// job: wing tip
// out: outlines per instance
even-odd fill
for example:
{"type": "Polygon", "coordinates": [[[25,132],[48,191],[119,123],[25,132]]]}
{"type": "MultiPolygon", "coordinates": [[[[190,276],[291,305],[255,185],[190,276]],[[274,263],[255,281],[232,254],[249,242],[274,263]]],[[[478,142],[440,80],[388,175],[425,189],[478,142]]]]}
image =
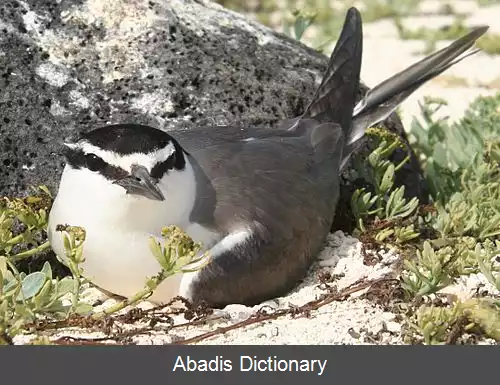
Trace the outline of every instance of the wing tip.
{"type": "MultiPolygon", "coordinates": [[[[333,77],[339,72],[343,70],[343,73],[350,72],[352,82],[359,83],[359,73],[361,68],[363,37],[361,12],[355,7],[350,7],[346,13],[343,25],[341,29],[339,37],[330,57],[329,60],[328,68],[323,75],[322,81],[304,112],[302,117],[307,117],[318,118],[324,113],[328,121],[342,122],[342,126],[346,126],[345,122],[346,118],[341,116],[340,111],[336,108],[338,103],[339,93],[332,95],[331,90],[338,90],[344,85],[347,92],[346,78],[333,77]],[[331,105],[332,101],[332,97],[336,100],[333,106],[331,105]],[[350,65],[345,66],[346,62],[350,62],[350,65]]],[[[343,101],[345,105],[349,104],[345,99],[343,101]]],[[[355,96],[350,94],[347,99],[355,96]]],[[[353,93],[357,91],[357,86],[353,93]]]]}

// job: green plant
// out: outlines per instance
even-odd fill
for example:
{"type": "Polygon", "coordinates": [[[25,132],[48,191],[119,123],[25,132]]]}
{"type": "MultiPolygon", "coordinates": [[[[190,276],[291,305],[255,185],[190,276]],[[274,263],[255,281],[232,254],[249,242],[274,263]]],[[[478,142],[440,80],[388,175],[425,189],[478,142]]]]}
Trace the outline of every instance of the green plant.
{"type": "Polygon", "coordinates": [[[450,336],[454,335],[461,335],[457,331],[468,332],[484,333],[486,336],[500,341],[500,307],[487,299],[473,299],[462,302],[458,302],[449,307],[421,305],[417,310],[409,323],[413,330],[420,335],[425,344],[438,345],[449,343],[450,336]],[[453,334],[453,328],[457,330],[453,334]]]}
{"type": "MultiPolygon", "coordinates": [[[[462,118],[456,122],[450,123],[448,118],[437,118],[436,114],[447,103],[440,99],[426,97],[420,105],[421,117],[413,119],[410,131],[410,143],[416,154],[420,157],[426,178],[433,198],[441,202],[447,202],[453,194],[461,190],[462,184],[467,182],[462,176],[465,169],[472,170],[472,175],[477,164],[483,161],[477,157],[482,154],[500,138],[500,93],[494,96],[477,98],[469,107],[462,118]]],[[[489,154],[494,158],[497,150],[488,150],[489,154]]]]}
{"type": "Polygon", "coordinates": [[[457,256],[451,247],[442,248],[435,252],[428,241],[424,242],[422,251],[417,251],[417,256],[416,260],[404,259],[404,265],[405,269],[402,276],[402,287],[412,296],[418,295],[420,296],[434,293],[447,286],[453,281],[450,275],[450,270],[446,268],[457,256]]]}
{"type": "Polygon", "coordinates": [[[500,242],[488,240],[479,243],[474,237],[461,237],[444,241],[440,240],[424,241],[422,250],[416,252],[416,259],[404,259],[404,269],[402,273],[402,287],[410,297],[433,294],[454,282],[458,277],[481,271],[490,281],[494,285],[498,285],[500,279],[497,274],[500,268],[495,262],[495,256],[500,253],[500,242]]]}
{"type": "Polygon", "coordinates": [[[311,12],[295,10],[292,13],[292,21],[285,20],[283,27],[285,33],[289,36],[294,38],[299,41],[301,40],[303,35],[308,28],[313,24],[317,16],[317,12],[311,12]]]}
{"type": "Polygon", "coordinates": [[[477,161],[461,173],[461,191],[455,192],[446,203],[438,202],[436,205],[438,214],[433,227],[440,233],[441,237],[456,237],[466,235],[472,235],[482,240],[500,235],[500,174],[499,169],[500,163],[494,162],[483,162],[477,161]]]}
{"type": "Polygon", "coordinates": [[[500,241],[492,241],[488,240],[483,244],[484,248],[482,250],[477,244],[473,254],[477,262],[479,270],[498,291],[500,291],[500,265],[496,259],[500,254],[500,241]]]}
{"type": "MultiPolygon", "coordinates": [[[[397,18],[409,15],[415,12],[421,0],[369,0],[364,3],[362,14],[364,22],[368,22],[386,18],[397,18]]],[[[354,5],[354,1],[349,5],[354,5]]]]}
{"type": "MultiPolygon", "coordinates": [[[[414,213],[418,205],[418,199],[414,198],[408,201],[404,197],[405,186],[394,187],[395,173],[409,160],[408,156],[396,166],[388,159],[397,147],[404,146],[398,137],[381,129],[368,129],[367,134],[379,143],[367,158],[370,167],[366,168],[359,165],[355,168],[363,174],[363,178],[372,186],[373,191],[368,191],[364,188],[355,190],[351,199],[351,208],[358,227],[362,231],[366,230],[364,221],[368,219],[378,221],[384,220],[389,221],[406,218],[414,213]]],[[[400,241],[412,239],[418,235],[410,225],[390,232],[379,233],[378,237],[381,241],[388,236],[397,233],[400,241]]]]}
{"type": "MultiPolygon", "coordinates": [[[[500,94],[490,97],[480,97],[470,105],[463,118],[454,123],[449,123],[448,118],[436,119],[434,115],[443,105],[443,101],[427,99],[421,107],[422,119],[414,121],[412,129],[414,148],[423,161],[426,177],[434,200],[435,214],[421,219],[421,223],[436,230],[439,237],[424,241],[423,250],[417,252],[416,258],[405,259],[401,279],[403,288],[409,297],[433,294],[455,281],[458,277],[474,273],[482,273],[496,289],[500,290],[500,266],[496,259],[500,252],[500,133],[500,94]]],[[[474,298],[451,306],[422,306],[415,312],[413,326],[428,344],[444,343],[461,328],[462,332],[474,330],[496,340],[500,340],[500,301],[488,296],[479,300],[474,298]]]]}
{"type": "MultiPolygon", "coordinates": [[[[426,43],[425,53],[429,53],[435,50],[437,42],[443,40],[454,40],[459,38],[469,32],[469,28],[465,24],[466,15],[462,15],[456,14],[452,23],[445,28],[435,28],[422,27],[416,30],[410,30],[404,26],[400,18],[395,18],[394,21],[400,38],[404,40],[424,40],[426,43]]],[[[499,35],[490,33],[478,40],[476,46],[486,53],[491,54],[499,54],[500,50],[499,35]]]]}
{"type": "Polygon", "coordinates": [[[391,163],[387,158],[398,145],[398,140],[378,129],[369,131],[375,140],[376,148],[368,157],[369,169],[358,164],[356,168],[363,179],[370,182],[371,189],[357,189],[352,196],[351,206],[358,225],[358,231],[369,235],[375,242],[394,245],[404,257],[400,280],[400,285],[410,302],[409,307],[414,331],[428,344],[452,342],[457,329],[461,333],[470,330],[498,339],[498,309],[500,302],[490,295],[481,299],[480,303],[473,299],[452,306],[443,304],[423,306],[416,310],[411,306],[414,298],[429,300],[430,295],[440,296],[441,290],[457,281],[459,277],[481,273],[498,290],[500,282],[500,265],[496,259],[500,252],[500,130],[500,95],[490,97],[480,97],[470,105],[463,118],[453,123],[446,118],[438,119],[435,115],[445,103],[441,100],[427,98],[421,106],[421,117],[413,121],[411,142],[415,151],[421,160],[433,203],[417,210],[418,202],[414,199],[403,199],[403,188],[395,186],[394,174],[400,166],[391,163]]]}
{"type": "Polygon", "coordinates": [[[482,6],[494,4],[500,3],[500,0],[477,0],[479,5],[482,6]]]}
{"type": "MultiPolygon", "coordinates": [[[[0,260],[0,344],[11,343],[12,337],[20,333],[28,326],[39,320],[50,318],[66,319],[71,313],[86,314],[91,311],[92,307],[78,301],[78,295],[79,281],[78,277],[53,278],[52,269],[49,263],[45,263],[41,271],[34,272],[27,275],[18,271],[14,264],[8,257],[2,256],[0,260]],[[68,303],[63,297],[71,293],[73,300],[68,303]]],[[[77,266],[80,261],[73,257],[77,254],[72,251],[67,255],[71,265],[77,266]]],[[[65,245],[71,245],[69,238],[79,237],[74,230],[70,230],[70,235],[65,235],[65,245]]]]}
{"type": "Polygon", "coordinates": [[[51,196],[46,187],[42,186],[36,191],[38,195],[31,196],[23,199],[19,198],[0,198],[0,256],[8,257],[11,262],[17,262],[41,252],[49,248],[49,243],[46,242],[36,245],[43,238],[42,233],[47,225],[47,215],[51,200],[51,196]]]}

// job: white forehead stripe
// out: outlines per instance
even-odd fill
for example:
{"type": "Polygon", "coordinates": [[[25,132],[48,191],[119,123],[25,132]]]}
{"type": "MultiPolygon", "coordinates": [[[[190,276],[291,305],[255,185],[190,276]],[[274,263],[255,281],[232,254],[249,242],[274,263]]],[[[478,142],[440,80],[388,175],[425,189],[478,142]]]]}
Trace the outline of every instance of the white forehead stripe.
{"type": "Polygon", "coordinates": [[[159,162],[165,161],[169,157],[175,152],[175,146],[171,141],[164,147],[156,151],[153,151],[146,154],[142,153],[136,153],[121,155],[109,150],[104,150],[85,141],[74,144],[66,144],[67,147],[74,149],[79,149],[88,154],[92,153],[104,160],[108,164],[119,167],[129,172],[132,164],[138,164],[146,167],[150,171],[159,162]]]}

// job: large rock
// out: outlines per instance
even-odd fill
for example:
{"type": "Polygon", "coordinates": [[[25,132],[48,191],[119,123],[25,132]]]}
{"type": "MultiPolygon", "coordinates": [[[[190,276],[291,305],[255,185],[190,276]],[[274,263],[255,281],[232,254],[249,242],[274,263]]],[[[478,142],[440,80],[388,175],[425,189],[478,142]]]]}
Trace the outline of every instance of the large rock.
{"type": "MultiPolygon", "coordinates": [[[[297,42],[210,2],[170,0],[145,1],[141,0],[3,0],[0,8],[0,195],[23,195],[30,185],[46,184],[55,193],[63,162],[59,153],[61,143],[79,133],[107,123],[133,122],[149,124],[166,130],[184,128],[194,124],[205,124],[208,131],[212,124],[240,121],[243,126],[247,124],[272,125],[281,119],[298,115],[303,111],[320,80],[328,61],[325,56],[297,42]]],[[[421,181],[415,163],[402,177],[402,181],[421,181]]],[[[390,127],[402,133],[400,120],[392,116],[390,127]]],[[[353,187],[344,189],[345,207],[353,187]]],[[[419,194],[421,185],[417,182],[414,189],[409,194],[419,194]]]]}

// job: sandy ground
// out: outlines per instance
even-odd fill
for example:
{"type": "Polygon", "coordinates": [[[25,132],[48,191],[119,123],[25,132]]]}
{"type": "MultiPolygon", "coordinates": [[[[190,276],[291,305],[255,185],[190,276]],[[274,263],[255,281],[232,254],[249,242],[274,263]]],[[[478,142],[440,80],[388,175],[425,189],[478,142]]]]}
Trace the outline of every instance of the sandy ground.
{"type": "MultiPolygon", "coordinates": [[[[360,297],[367,292],[365,288],[353,294],[349,300],[335,301],[325,305],[305,316],[297,317],[286,315],[275,320],[257,323],[243,328],[238,328],[202,341],[203,344],[379,344],[402,344],[400,335],[401,325],[395,321],[395,315],[360,297]]],[[[260,310],[270,313],[280,309],[298,308],[329,293],[329,289],[341,290],[354,284],[360,280],[374,280],[384,277],[392,271],[393,265],[399,257],[391,251],[383,250],[373,254],[380,262],[373,266],[364,265],[361,242],[339,231],[329,236],[324,249],[305,280],[295,290],[285,297],[274,299],[251,308],[241,305],[230,305],[211,314],[209,323],[201,325],[174,328],[167,333],[161,330],[161,324],[157,331],[144,333],[134,336],[128,342],[143,344],[154,344],[173,343],[198,336],[220,328],[229,327],[246,320],[260,310]],[[332,284],[321,285],[320,277],[327,273],[334,278],[332,284]]],[[[55,340],[62,337],[91,338],[106,338],[105,334],[98,332],[84,331],[73,328],[44,334],[55,340]]],[[[107,298],[95,288],[89,288],[83,291],[82,296],[88,303],[105,300],[96,310],[113,305],[117,300],[107,298]]],[[[148,324],[139,322],[132,324],[117,322],[114,329],[131,330],[143,327],[148,324]]],[[[185,324],[184,315],[172,316],[175,325],[185,324]]],[[[33,336],[17,336],[15,342],[21,344],[28,342],[33,336]]],[[[146,302],[139,305],[142,310],[150,309],[152,305],[146,302]]]]}
{"type": "MultiPolygon", "coordinates": [[[[402,344],[401,324],[393,314],[358,296],[364,292],[359,292],[347,299],[330,303],[310,312],[308,317],[293,318],[289,315],[229,331],[204,340],[204,344],[402,344]]],[[[368,266],[363,263],[361,243],[357,240],[338,232],[331,235],[317,263],[313,267],[307,279],[294,291],[287,296],[252,308],[234,304],[212,314],[213,320],[203,325],[175,328],[167,332],[159,330],[133,337],[130,341],[141,344],[169,343],[193,337],[218,328],[230,326],[249,318],[264,306],[268,309],[283,309],[300,306],[328,292],[320,286],[319,273],[328,273],[336,277],[333,284],[340,290],[359,280],[380,278],[391,272],[396,255],[388,251],[379,252],[380,262],[373,266],[368,266]]],[[[418,103],[426,95],[445,98],[450,104],[441,112],[455,119],[460,117],[469,103],[477,96],[494,94],[498,90],[490,88],[500,77],[500,57],[481,53],[464,61],[423,87],[402,106],[403,119],[408,128],[414,115],[419,113],[418,103]],[[462,78],[467,86],[453,86],[452,77],[462,78]]],[[[365,36],[362,78],[367,84],[372,86],[398,71],[403,69],[422,57],[417,52],[423,49],[424,43],[420,41],[399,41],[394,24],[386,19],[364,25],[365,36]]],[[[473,1],[458,1],[456,5],[471,13],[467,19],[468,25],[488,24],[497,34],[499,29],[500,5],[479,9],[473,1]]],[[[484,283],[484,277],[474,276],[450,288],[450,292],[466,297],[484,283]]],[[[429,27],[439,27],[449,22],[449,18],[439,16],[433,17],[425,16],[425,18],[413,17],[404,20],[405,25],[414,28],[424,24],[429,27]]],[[[69,335],[94,338],[105,337],[101,332],[94,333],[68,329],[59,331],[50,338],[56,338],[69,335]]],[[[91,303],[102,296],[94,289],[88,289],[85,294],[91,303]]],[[[440,2],[425,1],[421,6],[428,10],[434,9],[440,2]]],[[[144,325],[140,324],[120,324],[124,331],[144,325]]],[[[26,343],[31,336],[18,336],[15,343],[26,343]]],[[[174,316],[174,324],[186,323],[182,316],[174,316]]],[[[113,303],[114,299],[107,299],[103,306],[113,303]]],[[[144,309],[150,305],[143,304],[144,309]]]]}

